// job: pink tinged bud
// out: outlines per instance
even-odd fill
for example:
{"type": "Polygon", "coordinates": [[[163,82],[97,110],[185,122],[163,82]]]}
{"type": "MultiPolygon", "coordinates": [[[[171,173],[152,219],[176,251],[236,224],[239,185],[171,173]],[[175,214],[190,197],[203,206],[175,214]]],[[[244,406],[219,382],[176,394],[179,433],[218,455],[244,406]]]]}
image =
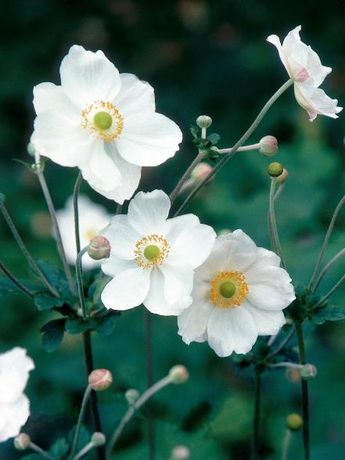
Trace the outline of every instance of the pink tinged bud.
{"type": "Polygon", "coordinates": [[[104,236],[98,235],[91,240],[89,244],[87,252],[90,257],[95,260],[99,260],[102,259],[107,258],[110,256],[110,252],[111,248],[109,241],[104,236]]]}
{"type": "Polygon", "coordinates": [[[175,365],[170,369],[169,374],[170,379],[172,383],[176,384],[180,384],[185,382],[189,379],[189,374],[186,367],[182,365],[175,365]]]}
{"type": "Polygon", "coordinates": [[[104,445],[106,442],[106,438],[104,434],[100,432],[96,432],[92,434],[91,439],[91,443],[96,447],[98,447],[104,445]]]}
{"type": "Polygon", "coordinates": [[[182,446],[177,446],[171,450],[171,460],[188,460],[190,457],[190,450],[185,446],[184,446],[180,445],[182,446]]]}
{"type": "Polygon", "coordinates": [[[29,435],[25,433],[20,433],[14,440],[14,445],[15,449],[20,450],[25,450],[29,448],[31,443],[31,439],[29,435]]]}
{"type": "Polygon", "coordinates": [[[273,136],[269,135],[262,138],[259,143],[260,145],[259,152],[267,156],[272,156],[276,154],[278,150],[278,142],[276,138],[273,136]]]}
{"type": "Polygon", "coordinates": [[[294,76],[294,80],[299,82],[303,82],[307,80],[310,76],[306,68],[301,68],[294,76]]]}
{"type": "Polygon", "coordinates": [[[92,371],[88,379],[89,386],[94,390],[97,391],[102,391],[108,389],[112,383],[113,379],[112,375],[110,371],[106,369],[95,369],[97,370],[92,371]]]}
{"type": "Polygon", "coordinates": [[[203,180],[211,173],[213,169],[208,163],[205,162],[201,162],[192,170],[191,174],[191,178],[195,181],[201,182],[203,180]]]}
{"type": "Polygon", "coordinates": [[[300,371],[301,377],[305,379],[315,378],[317,374],[317,369],[314,365],[310,364],[305,364],[300,371]]]}

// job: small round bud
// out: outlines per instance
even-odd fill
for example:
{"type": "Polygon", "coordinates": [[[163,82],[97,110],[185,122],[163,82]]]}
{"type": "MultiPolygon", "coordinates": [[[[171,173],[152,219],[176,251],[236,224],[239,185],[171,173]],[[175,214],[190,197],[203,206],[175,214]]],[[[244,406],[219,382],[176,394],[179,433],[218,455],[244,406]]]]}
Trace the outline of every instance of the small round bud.
{"type": "Polygon", "coordinates": [[[171,452],[171,460],[188,460],[190,457],[190,451],[186,446],[180,445],[175,447],[174,447],[171,452]]]}
{"type": "Polygon", "coordinates": [[[31,439],[29,435],[25,433],[20,433],[19,435],[15,437],[14,441],[14,445],[15,449],[20,450],[25,450],[29,448],[31,443],[31,439]]]}
{"type": "Polygon", "coordinates": [[[278,149],[278,143],[277,139],[273,136],[268,135],[262,138],[259,143],[260,145],[259,152],[267,156],[273,156],[277,153],[278,149]]]}
{"type": "Polygon", "coordinates": [[[212,118],[206,115],[200,115],[196,120],[196,122],[199,128],[209,128],[212,124],[212,118]]]}
{"type": "Polygon", "coordinates": [[[34,157],[36,152],[36,150],[34,144],[31,142],[30,141],[27,145],[27,151],[30,156],[34,157]]]}
{"type": "Polygon", "coordinates": [[[279,163],[277,162],[273,162],[269,164],[267,168],[268,174],[272,177],[277,177],[281,175],[283,171],[283,166],[279,163]]]}
{"type": "Polygon", "coordinates": [[[179,384],[183,383],[187,381],[189,377],[189,374],[186,367],[182,365],[176,365],[171,368],[169,372],[169,376],[171,380],[171,382],[175,384],[179,384]]]}
{"type": "Polygon", "coordinates": [[[297,383],[301,381],[301,379],[300,370],[295,368],[287,368],[285,372],[285,376],[288,381],[293,383],[297,383]]]}
{"type": "Polygon", "coordinates": [[[92,239],[89,244],[87,251],[88,255],[93,259],[98,260],[110,257],[110,251],[111,249],[109,241],[105,237],[101,235],[98,235],[92,239]]]}
{"type": "Polygon", "coordinates": [[[89,386],[94,390],[97,391],[102,391],[108,389],[112,383],[113,379],[112,375],[110,371],[106,369],[95,369],[97,370],[92,371],[88,379],[89,386]]]}
{"type": "Polygon", "coordinates": [[[203,180],[211,173],[213,169],[208,163],[204,162],[200,162],[192,171],[191,174],[191,178],[195,181],[201,182],[203,180]]]}
{"type": "Polygon", "coordinates": [[[302,378],[306,379],[315,378],[317,374],[317,367],[312,364],[306,364],[301,368],[300,373],[302,378]]]}
{"type": "Polygon", "coordinates": [[[285,183],[288,177],[288,171],[284,168],[283,167],[283,172],[277,177],[277,181],[280,185],[281,184],[285,183]]]}
{"type": "Polygon", "coordinates": [[[136,402],[140,395],[137,389],[131,388],[132,389],[128,389],[125,393],[125,397],[128,402],[129,405],[133,405],[136,402]]]}
{"type": "Polygon", "coordinates": [[[301,429],[303,425],[303,420],[301,416],[299,414],[295,413],[292,413],[288,415],[286,419],[286,427],[292,431],[297,431],[301,429]]]}
{"type": "Polygon", "coordinates": [[[106,441],[106,438],[104,434],[100,432],[94,432],[91,437],[91,443],[96,447],[104,445],[106,441]]]}

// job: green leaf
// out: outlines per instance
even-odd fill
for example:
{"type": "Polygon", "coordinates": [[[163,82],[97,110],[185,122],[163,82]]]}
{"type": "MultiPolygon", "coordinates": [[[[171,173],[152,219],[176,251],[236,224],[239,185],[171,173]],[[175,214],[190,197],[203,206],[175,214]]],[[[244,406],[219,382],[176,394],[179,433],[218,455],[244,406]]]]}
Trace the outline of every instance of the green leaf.
{"type": "Polygon", "coordinates": [[[324,323],[326,321],[336,321],[343,320],[345,317],[345,309],[342,307],[337,306],[333,305],[326,305],[325,307],[321,308],[314,312],[313,313],[312,320],[315,324],[319,325],[324,323]]]}
{"type": "Polygon", "coordinates": [[[96,326],[96,322],[93,320],[86,320],[86,321],[80,318],[76,319],[68,319],[65,324],[65,330],[70,334],[78,334],[83,333],[90,329],[94,329],[96,326]]]}
{"type": "Polygon", "coordinates": [[[43,333],[42,340],[42,344],[44,349],[48,352],[52,352],[56,350],[60,344],[62,342],[65,328],[65,323],[66,319],[56,319],[50,321],[43,326],[40,331],[43,333]]]}
{"type": "Polygon", "coordinates": [[[54,308],[54,307],[58,307],[62,306],[65,302],[64,299],[59,298],[51,296],[47,294],[36,294],[34,300],[35,304],[39,311],[50,310],[54,308]]]}
{"type": "Polygon", "coordinates": [[[211,134],[207,136],[207,138],[213,146],[214,145],[218,144],[218,143],[221,137],[218,133],[211,133],[211,134]]]}
{"type": "Polygon", "coordinates": [[[42,460],[42,456],[38,454],[31,454],[27,455],[23,457],[21,457],[21,460],[42,460]]]}
{"type": "Polygon", "coordinates": [[[52,456],[58,460],[62,459],[67,453],[70,447],[65,438],[59,438],[53,445],[50,449],[50,452],[52,456]]]}
{"type": "Polygon", "coordinates": [[[46,276],[48,280],[65,299],[71,297],[69,286],[64,272],[56,266],[49,263],[41,260],[38,264],[46,276]]]}
{"type": "MultiPolygon", "coordinates": [[[[0,279],[0,296],[6,295],[17,294],[23,294],[23,291],[15,284],[9,279],[7,277],[1,276],[0,279]]],[[[37,291],[38,289],[37,285],[26,279],[19,279],[20,282],[25,286],[32,291],[37,291]]]]}
{"type": "Polygon", "coordinates": [[[110,335],[113,331],[115,327],[116,323],[116,320],[114,315],[108,315],[100,320],[96,328],[97,332],[101,335],[105,336],[110,335]]]}

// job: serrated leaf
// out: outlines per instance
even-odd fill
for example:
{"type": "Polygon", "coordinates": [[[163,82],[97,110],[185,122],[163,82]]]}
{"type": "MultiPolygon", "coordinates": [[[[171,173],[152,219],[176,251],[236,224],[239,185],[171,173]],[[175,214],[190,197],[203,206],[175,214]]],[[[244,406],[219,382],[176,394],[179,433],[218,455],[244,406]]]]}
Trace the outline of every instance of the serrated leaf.
{"type": "Polygon", "coordinates": [[[59,438],[53,445],[50,449],[50,452],[53,457],[57,460],[59,460],[63,458],[67,453],[70,447],[65,438],[59,438]]]}
{"type": "Polygon", "coordinates": [[[65,328],[66,332],[73,335],[83,333],[90,329],[92,329],[96,327],[96,322],[93,320],[88,320],[86,321],[82,319],[68,319],[65,324],[65,328]]]}
{"type": "Polygon", "coordinates": [[[97,332],[101,335],[105,336],[110,335],[113,331],[115,327],[116,323],[116,319],[113,315],[109,315],[100,320],[96,328],[97,332]]]}
{"type": "Polygon", "coordinates": [[[319,325],[322,324],[327,321],[337,321],[345,319],[345,309],[342,307],[337,306],[333,305],[328,305],[324,307],[317,310],[317,311],[313,312],[312,320],[315,324],[319,325]]]}
{"type": "Polygon", "coordinates": [[[43,326],[40,331],[43,333],[42,338],[42,344],[44,349],[48,352],[52,352],[56,350],[60,344],[62,342],[65,328],[65,319],[56,319],[50,321],[43,326]]]}
{"type": "Polygon", "coordinates": [[[35,304],[39,311],[50,310],[54,308],[54,307],[58,307],[62,306],[65,302],[63,299],[51,296],[47,294],[36,294],[34,300],[35,304]]]}
{"type": "Polygon", "coordinates": [[[49,281],[64,298],[69,298],[71,295],[68,283],[64,272],[56,266],[49,263],[45,261],[38,261],[39,266],[46,276],[49,281]]]}
{"type": "Polygon", "coordinates": [[[211,133],[211,134],[207,136],[207,138],[210,142],[212,145],[216,145],[219,141],[221,137],[218,133],[211,133]]]}

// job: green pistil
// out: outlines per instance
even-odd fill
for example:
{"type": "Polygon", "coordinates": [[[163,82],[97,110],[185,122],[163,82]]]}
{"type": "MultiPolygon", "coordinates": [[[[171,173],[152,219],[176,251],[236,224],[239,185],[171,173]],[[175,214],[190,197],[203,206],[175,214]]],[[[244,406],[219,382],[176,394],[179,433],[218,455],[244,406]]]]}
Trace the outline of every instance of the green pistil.
{"type": "Polygon", "coordinates": [[[236,287],[234,283],[230,281],[227,281],[220,284],[219,290],[222,297],[226,298],[230,298],[235,294],[236,288],[236,287]]]}
{"type": "Polygon", "coordinates": [[[158,246],[154,245],[148,245],[144,250],[144,254],[145,258],[151,261],[157,258],[160,254],[160,250],[158,246]]]}
{"type": "Polygon", "coordinates": [[[94,116],[93,122],[95,127],[101,130],[106,130],[110,128],[112,124],[112,118],[110,114],[104,111],[99,111],[101,112],[97,112],[94,116]]]}

